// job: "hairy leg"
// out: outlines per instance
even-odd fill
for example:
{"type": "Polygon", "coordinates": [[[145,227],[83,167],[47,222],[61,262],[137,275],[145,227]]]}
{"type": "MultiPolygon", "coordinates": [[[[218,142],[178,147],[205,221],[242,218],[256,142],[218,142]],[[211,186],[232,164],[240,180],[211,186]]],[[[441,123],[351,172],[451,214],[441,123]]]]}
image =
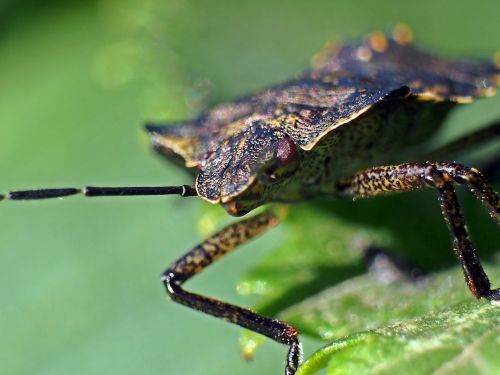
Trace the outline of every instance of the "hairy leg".
{"type": "Polygon", "coordinates": [[[300,359],[301,351],[298,339],[298,330],[284,322],[266,317],[250,310],[211,298],[189,292],[183,289],[181,285],[190,278],[203,270],[213,262],[254,237],[275,226],[278,222],[276,217],[269,213],[264,213],[229,226],[225,228],[195,247],[171,265],[162,275],[162,280],[169,296],[176,302],[205,313],[225,320],[264,335],[278,342],[289,346],[285,371],[285,375],[292,375],[296,372],[300,359]]]}
{"type": "Polygon", "coordinates": [[[489,280],[480,262],[479,257],[471,240],[456,196],[454,184],[466,184],[487,209],[494,220],[500,223],[500,200],[498,195],[478,170],[453,163],[431,163],[408,163],[404,164],[371,168],[342,179],[337,186],[338,193],[342,196],[355,198],[362,198],[392,192],[434,188],[438,191],[442,212],[449,229],[453,244],[453,248],[462,266],[467,284],[473,295],[477,298],[483,297],[494,300],[500,299],[500,289],[491,289],[489,280]]]}

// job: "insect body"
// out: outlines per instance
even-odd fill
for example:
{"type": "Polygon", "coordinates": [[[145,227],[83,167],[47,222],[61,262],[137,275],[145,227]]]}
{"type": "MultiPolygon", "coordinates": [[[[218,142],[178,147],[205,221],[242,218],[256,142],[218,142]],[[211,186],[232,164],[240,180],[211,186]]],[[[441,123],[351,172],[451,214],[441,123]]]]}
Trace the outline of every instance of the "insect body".
{"type": "MultiPolygon", "coordinates": [[[[466,184],[482,203],[496,222],[500,220],[500,198],[477,169],[436,159],[427,160],[421,148],[440,127],[447,114],[459,103],[471,102],[476,97],[491,95],[500,80],[500,68],[492,64],[456,61],[435,57],[415,49],[401,36],[390,39],[379,33],[374,33],[359,44],[340,46],[328,52],[303,77],[284,83],[231,103],[219,105],[184,123],[146,126],[156,150],[170,159],[180,161],[197,176],[194,187],[188,185],[179,187],[52,189],[11,192],[6,197],[12,199],[35,199],[57,197],[82,193],[88,196],[161,194],[179,194],[183,196],[199,196],[209,202],[222,205],[231,215],[240,216],[263,204],[275,202],[291,202],[318,196],[360,198],[391,192],[434,188],[438,193],[442,211],[450,232],[454,250],[460,260],[468,287],[476,298],[500,299],[500,289],[492,289],[468,234],[455,192],[455,184],[466,184]]],[[[287,323],[260,315],[250,310],[186,291],[181,285],[216,260],[245,242],[278,224],[278,218],[269,211],[231,225],[198,245],[175,262],[163,273],[162,280],[170,297],[177,302],[260,333],[289,346],[284,374],[293,375],[299,366],[300,348],[297,330],[287,323]]],[[[500,133],[500,123],[496,123],[472,137],[467,137],[439,151],[435,155],[482,141],[500,133]]]]}
{"type": "Polygon", "coordinates": [[[196,187],[201,197],[213,203],[222,203],[231,214],[241,215],[264,203],[275,201],[288,201],[314,196],[335,194],[338,178],[376,164],[397,162],[401,151],[428,139],[439,127],[448,112],[459,102],[469,102],[475,97],[491,94],[499,69],[489,64],[460,63],[437,58],[391,40],[385,40],[384,50],[374,50],[369,40],[359,45],[341,47],[300,79],[284,83],[233,103],[220,105],[205,113],[193,121],[171,126],[147,126],[155,145],[160,152],[168,156],[174,153],[184,159],[186,167],[198,167],[196,187]],[[291,153],[284,159],[277,156],[285,148],[291,153]]]}

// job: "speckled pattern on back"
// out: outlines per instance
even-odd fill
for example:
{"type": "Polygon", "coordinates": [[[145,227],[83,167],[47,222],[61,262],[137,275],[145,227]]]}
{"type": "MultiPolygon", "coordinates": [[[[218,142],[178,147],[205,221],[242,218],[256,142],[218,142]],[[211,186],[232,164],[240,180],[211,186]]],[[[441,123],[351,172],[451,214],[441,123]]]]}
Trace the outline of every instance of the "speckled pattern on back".
{"type": "Polygon", "coordinates": [[[362,167],[379,160],[392,160],[390,153],[423,139],[437,129],[454,104],[472,101],[475,97],[492,95],[496,84],[500,81],[500,68],[492,63],[459,61],[436,57],[412,47],[405,38],[390,38],[381,33],[373,33],[357,44],[333,46],[318,54],[312,68],[300,78],[276,85],[250,96],[213,107],[195,119],[181,124],[147,125],[155,147],[163,155],[181,157],[188,168],[198,168],[196,188],[201,197],[213,203],[223,203],[259,195],[259,202],[247,203],[250,208],[269,201],[286,200],[285,193],[292,200],[325,191],[312,183],[322,180],[332,186],[331,179],[342,173],[352,173],[356,167],[362,167]],[[300,166],[298,171],[285,181],[267,181],[261,178],[264,169],[273,162],[279,141],[288,137],[300,148],[300,166]]]}

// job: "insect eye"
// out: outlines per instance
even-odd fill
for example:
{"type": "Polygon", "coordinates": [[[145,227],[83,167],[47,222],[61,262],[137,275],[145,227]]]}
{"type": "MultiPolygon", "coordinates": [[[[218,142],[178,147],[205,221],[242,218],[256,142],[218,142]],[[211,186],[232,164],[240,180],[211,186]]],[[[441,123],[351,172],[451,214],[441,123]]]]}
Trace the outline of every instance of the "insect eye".
{"type": "Polygon", "coordinates": [[[276,157],[280,164],[284,165],[288,165],[292,163],[298,159],[298,152],[297,148],[295,144],[289,137],[285,137],[279,141],[277,146],[276,153],[276,157]]]}
{"type": "Polygon", "coordinates": [[[291,138],[287,137],[280,140],[277,145],[275,151],[275,156],[271,164],[265,171],[268,178],[272,181],[277,181],[293,173],[297,169],[299,158],[299,152],[296,145],[291,138]]]}

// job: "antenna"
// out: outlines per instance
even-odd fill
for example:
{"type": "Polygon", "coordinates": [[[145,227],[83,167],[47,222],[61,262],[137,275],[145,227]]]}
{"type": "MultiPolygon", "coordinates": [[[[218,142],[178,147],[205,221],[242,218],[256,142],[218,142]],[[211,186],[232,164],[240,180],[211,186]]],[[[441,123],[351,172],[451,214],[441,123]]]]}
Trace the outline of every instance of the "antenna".
{"type": "Polygon", "coordinates": [[[42,189],[26,190],[12,191],[5,194],[0,194],[0,200],[34,200],[58,198],[81,194],[88,197],[113,196],[135,196],[158,195],[179,195],[183,197],[196,196],[198,195],[195,188],[188,185],[182,185],[180,186],[137,187],[92,187],[92,186],[81,188],[60,188],[42,189]]]}

